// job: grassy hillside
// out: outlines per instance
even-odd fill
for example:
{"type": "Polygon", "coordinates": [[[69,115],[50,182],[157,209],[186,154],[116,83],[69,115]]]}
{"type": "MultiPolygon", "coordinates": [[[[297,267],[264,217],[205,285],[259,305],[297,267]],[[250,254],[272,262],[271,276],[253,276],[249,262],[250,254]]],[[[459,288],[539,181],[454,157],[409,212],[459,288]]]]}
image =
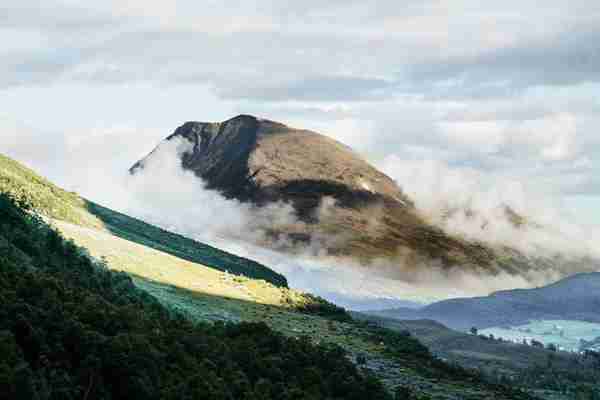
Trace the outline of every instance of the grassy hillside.
{"type": "Polygon", "coordinates": [[[54,400],[87,399],[245,399],[249,400],[288,399],[360,399],[393,400],[376,378],[360,372],[338,346],[313,345],[309,340],[288,338],[273,331],[265,323],[219,324],[193,323],[166,308],[145,292],[136,288],[127,274],[111,272],[88,256],[84,250],[65,240],[36,216],[18,207],[5,194],[0,194],[0,346],[0,399],[41,399],[54,400]]]}
{"type": "Polygon", "coordinates": [[[167,231],[86,200],[73,193],[61,189],[29,169],[11,159],[0,154],[0,192],[7,193],[21,205],[27,207],[55,220],[110,233],[123,239],[173,255],[181,259],[230,273],[256,279],[261,279],[280,287],[287,287],[287,282],[285,277],[254,261],[239,257],[210,246],[167,231]]]}
{"type": "Polygon", "coordinates": [[[51,223],[67,238],[88,249],[91,255],[99,259],[103,259],[110,268],[122,271],[157,282],[212,295],[276,305],[293,304],[301,304],[304,300],[304,294],[284,287],[276,286],[264,280],[253,279],[224,272],[214,268],[210,268],[139,243],[134,241],[127,240],[115,235],[110,231],[99,230],[62,221],[55,220],[51,223]]]}
{"type": "Polygon", "coordinates": [[[85,211],[85,201],[76,194],[61,189],[23,165],[5,156],[0,153],[0,191],[9,194],[19,205],[36,211],[44,215],[66,221],[89,226],[102,227],[101,221],[85,211]]]}

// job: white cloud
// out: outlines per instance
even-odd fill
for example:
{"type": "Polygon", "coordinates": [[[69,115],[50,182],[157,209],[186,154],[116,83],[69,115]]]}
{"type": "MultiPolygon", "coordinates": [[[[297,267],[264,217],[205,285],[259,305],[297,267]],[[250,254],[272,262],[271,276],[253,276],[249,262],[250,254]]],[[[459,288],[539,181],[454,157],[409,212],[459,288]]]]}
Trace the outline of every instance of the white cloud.
{"type": "MultiPolygon", "coordinates": [[[[29,47],[26,43],[27,34],[37,34],[39,43],[25,54],[5,54],[4,64],[12,66],[11,60],[29,59],[48,73],[37,78],[38,85],[62,79],[81,79],[94,82],[160,81],[165,84],[189,82],[212,85],[225,96],[255,98],[265,89],[305,86],[313,102],[331,89],[326,83],[321,89],[309,86],[324,76],[334,78],[356,78],[340,96],[346,99],[362,96],[372,88],[363,86],[365,81],[382,80],[391,84],[385,93],[388,97],[398,91],[426,91],[444,95],[473,94],[541,83],[566,84],[597,80],[594,48],[589,45],[597,35],[598,9],[587,1],[565,3],[557,1],[542,9],[522,2],[484,5],[467,0],[453,2],[452,6],[434,1],[380,2],[375,5],[362,2],[316,2],[299,7],[290,2],[261,1],[249,3],[235,1],[213,2],[172,2],[134,1],[122,2],[87,2],[84,9],[79,3],[54,0],[40,4],[28,1],[7,3],[1,7],[3,25],[24,32],[22,50],[29,47]],[[456,82],[447,88],[457,93],[448,93],[438,85],[444,82],[456,82]],[[43,48],[53,50],[44,55],[43,48]]],[[[5,71],[3,84],[8,86],[30,84],[27,80],[18,79],[18,67],[5,71]]],[[[297,90],[300,99],[307,98],[306,91],[297,90]]],[[[271,100],[281,100],[278,91],[271,100]]],[[[334,88],[339,80],[330,79],[334,88]]]]}
{"type": "Polygon", "coordinates": [[[448,232],[479,241],[518,249],[527,254],[548,256],[555,254],[599,257],[600,253],[596,245],[598,236],[591,233],[588,228],[579,224],[565,206],[549,195],[545,183],[531,183],[494,173],[485,173],[469,168],[451,167],[445,163],[433,160],[408,160],[389,155],[378,167],[401,184],[404,191],[414,199],[419,210],[433,223],[444,228],[448,232]],[[528,225],[516,227],[507,216],[505,207],[526,218],[528,225]]]}
{"type": "Polygon", "coordinates": [[[502,121],[473,121],[465,122],[461,121],[455,122],[445,122],[443,121],[438,123],[438,127],[445,138],[455,144],[469,148],[470,150],[484,154],[494,153],[498,152],[505,143],[506,139],[506,128],[502,121]]]}

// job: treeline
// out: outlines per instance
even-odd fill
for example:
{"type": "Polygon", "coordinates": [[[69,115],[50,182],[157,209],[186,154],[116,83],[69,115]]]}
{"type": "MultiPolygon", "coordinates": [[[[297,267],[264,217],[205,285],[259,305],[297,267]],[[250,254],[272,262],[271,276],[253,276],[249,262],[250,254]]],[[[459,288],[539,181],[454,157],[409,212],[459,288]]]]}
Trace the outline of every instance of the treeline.
{"type": "Polygon", "coordinates": [[[154,298],[135,287],[127,275],[110,271],[87,255],[84,250],[67,241],[32,214],[19,208],[8,196],[0,195],[0,399],[78,400],[105,399],[369,399],[392,399],[378,380],[359,373],[340,347],[315,346],[306,339],[287,338],[273,331],[264,324],[194,324],[161,306],[154,298]]]}
{"type": "Polygon", "coordinates": [[[306,293],[305,296],[306,302],[300,305],[295,306],[294,309],[299,312],[325,317],[329,319],[341,322],[348,322],[352,321],[352,317],[350,315],[345,309],[334,304],[319,296],[306,293]]]}

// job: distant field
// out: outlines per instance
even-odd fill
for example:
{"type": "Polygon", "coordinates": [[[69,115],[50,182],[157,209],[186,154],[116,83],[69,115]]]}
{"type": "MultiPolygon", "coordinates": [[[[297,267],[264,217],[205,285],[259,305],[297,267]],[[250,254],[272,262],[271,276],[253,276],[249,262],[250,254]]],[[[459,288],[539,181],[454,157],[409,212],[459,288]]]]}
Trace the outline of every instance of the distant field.
{"type": "Polygon", "coordinates": [[[484,335],[492,335],[507,340],[518,342],[536,340],[546,345],[550,344],[554,344],[568,351],[579,351],[581,346],[581,339],[587,341],[591,341],[600,337],[600,324],[580,321],[558,320],[542,320],[523,325],[511,327],[495,327],[482,330],[480,333],[484,335]]]}

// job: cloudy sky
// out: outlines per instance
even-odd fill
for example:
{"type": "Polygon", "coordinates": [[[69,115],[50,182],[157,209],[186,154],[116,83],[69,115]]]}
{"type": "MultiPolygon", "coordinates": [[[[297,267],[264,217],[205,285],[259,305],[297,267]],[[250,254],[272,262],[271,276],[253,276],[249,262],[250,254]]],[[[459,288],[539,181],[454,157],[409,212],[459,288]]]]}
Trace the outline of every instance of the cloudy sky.
{"type": "Polygon", "coordinates": [[[87,177],[124,170],[185,120],[220,121],[244,112],[323,132],[348,144],[388,171],[404,170],[404,162],[440,165],[441,178],[450,171],[467,171],[492,187],[497,180],[509,180],[543,193],[568,207],[580,221],[600,224],[600,134],[600,2],[589,0],[426,1],[239,1],[144,1],[4,0],[0,4],[0,150],[25,162],[64,186],[85,191],[87,177]]]}

